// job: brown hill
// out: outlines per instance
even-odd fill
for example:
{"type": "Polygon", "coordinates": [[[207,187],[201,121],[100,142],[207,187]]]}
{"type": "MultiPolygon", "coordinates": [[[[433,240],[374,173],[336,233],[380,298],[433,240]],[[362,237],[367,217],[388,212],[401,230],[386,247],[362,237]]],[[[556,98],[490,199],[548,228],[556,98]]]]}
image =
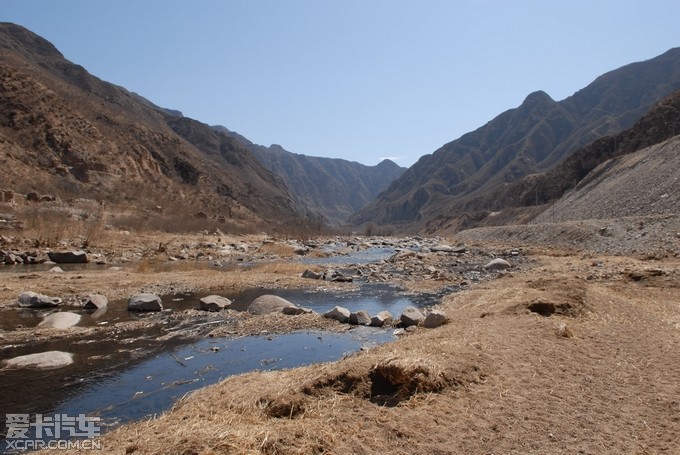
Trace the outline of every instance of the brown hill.
{"type": "Polygon", "coordinates": [[[33,191],[55,194],[63,198],[84,197],[125,204],[140,209],[161,206],[179,216],[200,211],[237,222],[282,221],[294,216],[294,204],[283,182],[260,164],[249,150],[236,141],[196,121],[174,115],[121,88],[94,77],[81,67],[70,62],[50,43],[22,27],[7,23],[0,23],[0,158],[4,171],[2,187],[22,193],[33,191]]]}
{"type": "Polygon", "coordinates": [[[383,225],[394,225],[413,230],[422,228],[429,222],[436,225],[451,224],[451,219],[467,220],[467,224],[477,223],[479,215],[507,208],[496,206],[488,194],[529,174],[546,171],[579,148],[605,135],[619,132],[629,127],[658,101],[680,87],[680,49],[672,49],[659,57],[625,66],[600,77],[587,87],[562,101],[556,102],[543,92],[530,94],[521,106],[503,113],[482,127],[444,146],[432,154],[424,156],[397,180],[371,204],[353,216],[352,221],[358,224],[372,222],[383,225]]]}

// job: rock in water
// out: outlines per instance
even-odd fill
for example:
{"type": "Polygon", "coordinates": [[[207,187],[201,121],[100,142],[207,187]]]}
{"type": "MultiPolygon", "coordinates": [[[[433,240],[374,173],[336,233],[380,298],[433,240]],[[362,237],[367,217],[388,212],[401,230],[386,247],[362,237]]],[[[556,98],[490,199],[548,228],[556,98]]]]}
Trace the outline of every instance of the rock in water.
{"type": "Polygon", "coordinates": [[[60,351],[48,351],[46,352],[38,353],[20,356],[9,359],[3,361],[4,365],[9,368],[38,368],[42,369],[49,368],[56,368],[72,364],[73,362],[73,354],[60,351]]]}
{"type": "Polygon", "coordinates": [[[377,327],[382,327],[385,325],[389,325],[393,322],[393,317],[389,311],[380,311],[376,316],[372,317],[370,322],[370,326],[377,327]]]}
{"type": "Polygon", "coordinates": [[[370,324],[371,320],[370,314],[367,312],[362,310],[355,313],[351,313],[349,319],[349,323],[353,325],[366,325],[370,324]]]}
{"type": "Polygon", "coordinates": [[[349,320],[351,314],[349,310],[340,306],[336,306],[331,310],[323,314],[323,317],[336,320],[342,323],[347,323],[349,320]]]}
{"type": "Polygon", "coordinates": [[[232,301],[222,296],[216,295],[212,295],[201,298],[199,301],[199,310],[212,311],[216,312],[227,308],[231,305],[232,301]]]}
{"type": "Polygon", "coordinates": [[[162,311],[163,309],[162,302],[160,297],[154,294],[138,294],[129,298],[128,303],[128,311],[162,311]]]}
{"type": "Polygon", "coordinates": [[[88,261],[87,255],[85,251],[80,250],[76,251],[54,252],[49,252],[48,256],[50,260],[56,263],[87,263],[88,261]]]}
{"type": "Polygon", "coordinates": [[[400,320],[404,327],[416,326],[424,321],[425,317],[421,311],[414,307],[409,306],[405,308],[400,317],[400,320]]]}
{"type": "Polygon", "coordinates": [[[97,310],[108,307],[108,299],[104,295],[98,294],[90,294],[87,298],[84,304],[83,308],[87,310],[97,310]]]}
{"type": "Polygon", "coordinates": [[[296,308],[296,305],[276,295],[262,295],[254,300],[248,307],[247,311],[252,314],[259,315],[277,312],[282,312],[283,308],[290,307],[296,308]]]}
{"type": "Polygon", "coordinates": [[[62,302],[62,298],[52,297],[30,291],[26,291],[21,293],[18,298],[18,302],[21,307],[36,308],[57,306],[62,302]]]}
{"type": "Polygon", "coordinates": [[[44,318],[38,325],[38,327],[46,328],[63,329],[69,328],[77,325],[81,318],[81,316],[75,313],[69,312],[57,312],[49,315],[44,318]]]}

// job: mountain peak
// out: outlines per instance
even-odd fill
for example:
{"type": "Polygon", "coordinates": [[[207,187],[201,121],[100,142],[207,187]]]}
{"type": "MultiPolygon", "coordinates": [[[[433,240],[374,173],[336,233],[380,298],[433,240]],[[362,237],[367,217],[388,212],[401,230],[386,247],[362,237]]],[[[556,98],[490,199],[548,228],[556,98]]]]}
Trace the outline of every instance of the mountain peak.
{"type": "Polygon", "coordinates": [[[544,102],[556,103],[545,91],[539,90],[531,93],[526,97],[522,104],[523,106],[528,105],[535,105],[544,102]]]}

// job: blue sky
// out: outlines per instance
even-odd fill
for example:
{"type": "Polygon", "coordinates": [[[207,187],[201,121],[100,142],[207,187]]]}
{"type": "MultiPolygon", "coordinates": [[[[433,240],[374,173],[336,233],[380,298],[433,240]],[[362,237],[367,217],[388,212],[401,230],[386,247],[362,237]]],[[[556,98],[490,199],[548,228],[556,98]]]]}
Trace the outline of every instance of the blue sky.
{"type": "Polygon", "coordinates": [[[477,128],[505,110],[518,106],[531,91],[544,90],[557,101],[568,97],[604,73],[634,61],[648,60],[680,44],[677,22],[680,17],[680,3],[676,0],[503,1],[375,0],[0,0],[0,20],[20,24],[51,41],[66,57],[101,78],[141,94],[160,106],[181,110],[185,115],[209,124],[221,124],[262,145],[279,144],[293,153],[349,159],[373,166],[387,156],[408,167],[420,157],[477,128]]]}

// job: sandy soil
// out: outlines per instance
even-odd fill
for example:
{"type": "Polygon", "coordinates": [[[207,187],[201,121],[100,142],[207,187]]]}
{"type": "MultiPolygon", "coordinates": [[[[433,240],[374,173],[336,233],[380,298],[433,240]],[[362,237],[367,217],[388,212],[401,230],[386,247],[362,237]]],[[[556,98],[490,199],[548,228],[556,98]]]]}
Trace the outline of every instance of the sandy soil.
{"type": "Polygon", "coordinates": [[[404,338],[332,363],[284,371],[252,373],[233,377],[184,398],[173,410],[153,420],[124,426],[103,437],[103,448],[106,453],[201,454],[231,453],[302,454],[388,453],[401,454],[680,454],[680,261],[673,257],[647,261],[623,257],[562,254],[534,256],[535,266],[445,297],[442,307],[450,316],[449,324],[434,330],[420,329],[404,338]]]}

